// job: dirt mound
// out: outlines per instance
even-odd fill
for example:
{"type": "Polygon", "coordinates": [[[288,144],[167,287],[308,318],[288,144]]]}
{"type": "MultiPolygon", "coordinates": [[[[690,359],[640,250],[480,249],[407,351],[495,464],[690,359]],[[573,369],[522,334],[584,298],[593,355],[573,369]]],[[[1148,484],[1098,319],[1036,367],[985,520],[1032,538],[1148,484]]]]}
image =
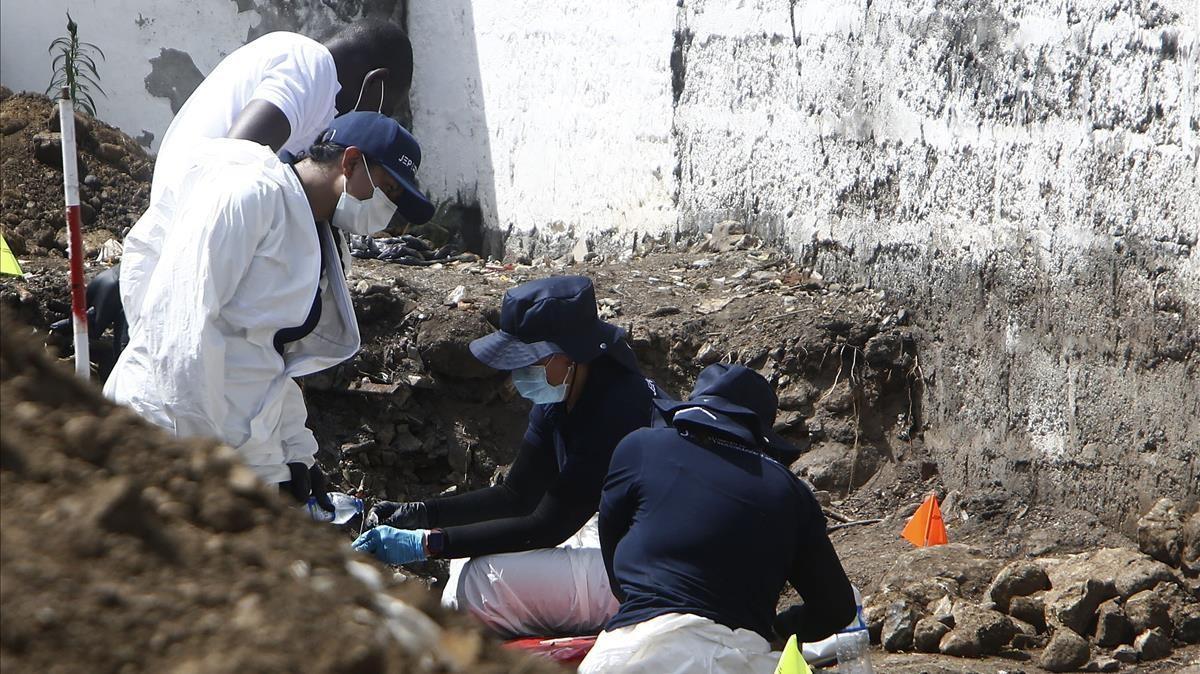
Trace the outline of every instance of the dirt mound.
{"type": "Polygon", "coordinates": [[[108,402],[49,358],[6,313],[0,360],[0,395],[5,407],[0,446],[0,669],[7,671],[93,671],[262,672],[559,671],[548,664],[525,662],[477,634],[461,617],[444,614],[430,594],[412,585],[388,585],[377,567],[348,551],[346,540],[331,527],[310,522],[300,511],[260,485],[229,449],[207,441],[176,441],[108,402]]]}
{"type": "MultiPolygon", "coordinates": [[[[0,219],[5,237],[18,257],[38,257],[66,251],[66,245],[59,123],[56,103],[41,94],[24,93],[0,98],[0,219]]],[[[80,194],[84,231],[91,234],[85,241],[85,248],[92,253],[109,238],[120,238],[144,211],[148,203],[153,161],[136,141],[115,128],[82,113],[77,113],[76,129],[79,152],[80,194]]]]}

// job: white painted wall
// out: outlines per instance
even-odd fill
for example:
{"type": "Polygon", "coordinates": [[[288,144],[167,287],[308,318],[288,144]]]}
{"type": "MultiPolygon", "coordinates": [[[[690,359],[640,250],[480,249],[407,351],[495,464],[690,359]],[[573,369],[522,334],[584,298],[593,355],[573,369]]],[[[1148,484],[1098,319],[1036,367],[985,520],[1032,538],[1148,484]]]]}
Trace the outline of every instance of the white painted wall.
{"type": "Polygon", "coordinates": [[[101,84],[109,96],[95,96],[98,116],[137,138],[146,129],[155,135],[155,147],[174,116],[166,99],[153,97],[146,90],[144,80],[151,70],[149,59],[157,57],[164,46],[189,53],[202,73],[211,70],[222,57],[243,44],[249,28],[261,19],[255,11],[238,13],[235,2],[163,2],[159,0],[0,0],[0,83],[14,90],[43,92],[50,80],[52,56],[47,53],[49,42],[66,33],[66,13],[68,8],[79,26],[80,38],[100,46],[107,58],[99,64],[101,84]]]}
{"type": "Polygon", "coordinates": [[[448,0],[444,2],[414,2],[408,8],[416,67],[413,91],[414,133],[429,150],[421,172],[422,185],[432,189],[436,198],[479,198],[487,225],[521,237],[536,229],[543,235],[582,238],[610,230],[623,234],[639,231],[658,233],[674,229],[674,146],[671,136],[672,104],[668,63],[676,11],[673,3],[624,0],[618,2],[574,3],[540,0],[501,3],[448,0]]]}

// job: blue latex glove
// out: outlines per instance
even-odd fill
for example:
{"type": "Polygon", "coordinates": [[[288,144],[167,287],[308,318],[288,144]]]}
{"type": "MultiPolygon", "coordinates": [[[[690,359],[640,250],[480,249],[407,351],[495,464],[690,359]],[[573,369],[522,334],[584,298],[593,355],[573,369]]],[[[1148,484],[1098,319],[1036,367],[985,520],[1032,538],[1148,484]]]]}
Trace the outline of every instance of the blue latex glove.
{"type": "Polygon", "coordinates": [[[385,525],[376,527],[364,533],[353,542],[352,546],[356,551],[370,553],[383,562],[393,565],[399,565],[426,560],[424,544],[428,530],[399,529],[385,525]]]}

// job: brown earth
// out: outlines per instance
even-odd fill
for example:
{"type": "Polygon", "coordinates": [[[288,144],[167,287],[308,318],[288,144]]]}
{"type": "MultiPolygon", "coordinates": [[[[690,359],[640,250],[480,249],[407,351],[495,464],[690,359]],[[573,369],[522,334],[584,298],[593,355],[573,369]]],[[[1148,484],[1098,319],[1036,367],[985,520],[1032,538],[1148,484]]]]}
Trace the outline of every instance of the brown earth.
{"type": "Polygon", "coordinates": [[[252,671],[397,672],[420,671],[555,671],[550,667],[524,661],[478,634],[464,618],[443,613],[432,596],[412,585],[385,585],[377,570],[375,590],[357,576],[372,573],[332,529],[309,521],[301,511],[259,484],[229,449],[212,442],[175,440],[102,399],[94,387],[75,380],[68,370],[46,358],[41,346],[16,331],[14,319],[5,313],[0,385],[6,411],[0,433],[0,606],[0,667],[5,671],[252,671]],[[409,643],[390,635],[393,628],[406,632],[409,643]]]}
{"type": "MultiPolygon", "coordinates": [[[[487,485],[501,478],[519,441],[528,407],[508,386],[503,376],[477,364],[466,349],[470,340],[493,329],[502,292],[518,282],[554,273],[583,273],[595,279],[603,316],[627,329],[646,372],[675,395],[685,395],[703,365],[720,360],[742,363],[762,371],[781,392],[780,431],[808,450],[792,468],[815,485],[832,518],[884,521],[843,528],[831,534],[851,577],[870,599],[910,545],[898,537],[905,520],[929,491],[942,497],[951,542],[968,544],[993,563],[1136,545],[1089,513],[1026,501],[996,486],[965,493],[948,490],[923,445],[925,377],[920,364],[921,344],[939,337],[922,331],[919,312],[869,288],[829,283],[730,226],[691,247],[649,240],[622,258],[457,262],[421,268],[358,260],[350,280],[365,347],[351,362],[304,380],[312,427],[321,446],[318,458],[339,488],[374,498],[411,499],[487,485]]],[[[228,459],[214,472],[192,467],[183,457],[214,452],[166,440],[88,394],[56,394],[11,374],[22,386],[5,386],[4,508],[4,613],[24,617],[5,621],[1,637],[8,669],[9,642],[48,658],[57,641],[39,636],[73,620],[120,642],[95,624],[102,619],[144,638],[137,648],[107,648],[104,663],[126,657],[135,671],[199,654],[208,637],[238,643],[249,631],[219,628],[209,636],[175,622],[184,610],[213,611],[225,626],[246,612],[298,616],[298,622],[254,622],[255,645],[268,638],[306,645],[337,668],[338,644],[363,643],[390,656],[395,644],[343,640],[343,632],[304,629],[305,621],[322,619],[303,604],[263,590],[259,583],[304,584],[287,572],[299,558],[337,578],[333,602],[361,597],[363,591],[344,578],[344,534],[299,521],[286,525],[288,541],[275,541],[280,520],[303,520],[270,497],[230,486],[228,459]],[[135,488],[120,487],[115,503],[184,503],[182,516],[172,505],[155,525],[175,547],[200,556],[166,560],[135,532],[98,536],[77,525],[89,503],[105,501],[97,475],[117,480],[110,458],[96,466],[66,454],[80,435],[75,417],[128,430],[108,457],[150,455],[162,461],[123,459],[122,467],[136,463],[135,488]],[[41,629],[33,593],[9,589],[56,585],[86,598],[99,586],[158,597],[144,622],[137,601],[96,598],[81,615],[54,613],[41,629]],[[238,533],[209,531],[205,492],[251,501],[249,527],[238,533]],[[10,445],[22,451],[41,442],[56,447],[43,463],[12,453],[43,472],[10,470],[10,445]],[[139,582],[127,583],[102,563],[82,557],[97,550],[131,565],[139,582]],[[274,554],[299,540],[303,530],[303,552],[274,554]],[[215,571],[179,588],[178,574],[204,574],[215,571]],[[188,543],[188,532],[223,542],[188,543]],[[187,463],[188,479],[166,477],[187,463]],[[245,562],[256,546],[261,544],[261,562],[245,562]],[[24,482],[44,485],[26,497],[24,482]],[[89,580],[79,570],[94,567],[98,576],[89,580]],[[31,541],[53,540],[38,551],[31,541]]],[[[60,227],[61,175],[31,158],[33,137],[22,128],[5,135],[4,186],[40,183],[32,206],[3,197],[0,215],[6,237],[40,231],[42,243],[22,254],[27,277],[0,281],[0,303],[39,331],[68,313],[65,263],[43,233],[60,227]],[[8,162],[10,145],[24,160],[8,162]]],[[[928,654],[874,654],[879,672],[1035,672],[1036,646],[976,660],[928,654]]],[[[103,164],[95,171],[105,184],[125,185],[107,211],[102,199],[89,251],[135,219],[148,192],[146,182],[103,164]]],[[[0,111],[25,110],[26,126],[44,124],[49,102],[22,95],[0,102],[0,111]]],[[[1197,662],[1197,648],[1177,641],[1174,656],[1136,671],[1173,672],[1197,662]]],[[[432,562],[406,570],[435,587],[445,578],[445,563],[432,562]]],[[[442,621],[434,601],[408,587],[398,591],[442,621]]],[[[13,340],[15,321],[6,316],[5,364],[13,342],[23,358],[33,348],[13,340]]],[[[93,336],[98,375],[107,371],[106,336],[93,336]]],[[[220,648],[253,669],[260,654],[220,648]]],[[[70,343],[54,336],[45,340],[52,351],[69,356],[70,343]]],[[[67,378],[60,387],[79,392],[78,382],[67,378]]],[[[89,274],[106,267],[92,261],[89,274]]]]}
{"type": "MultiPolygon", "coordinates": [[[[66,239],[57,106],[44,96],[26,93],[13,95],[6,89],[0,92],[0,221],[6,239],[17,257],[41,257],[66,254],[66,239]]],[[[80,198],[83,214],[83,231],[90,234],[84,248],[94,251],[109,238],[119,239],[143,212],[148,202],[153,161],[136,142],[118,130],[83,113],[77,113],[77,143],[79,151],[80,198]]]]}

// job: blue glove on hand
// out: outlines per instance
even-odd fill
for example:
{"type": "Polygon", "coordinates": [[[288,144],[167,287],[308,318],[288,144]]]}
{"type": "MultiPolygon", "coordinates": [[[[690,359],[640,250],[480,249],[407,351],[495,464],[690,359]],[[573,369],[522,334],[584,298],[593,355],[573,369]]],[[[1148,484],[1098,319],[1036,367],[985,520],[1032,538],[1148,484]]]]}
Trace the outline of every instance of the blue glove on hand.
{"type": "Polygon", "coordinates": [[[356,551],[371,553],[379,560],[391,565],[399,565],[426,560],[424,545],[427,530],[398,529],[387,525],[376,527],[364,533],[353,542],[352,546],[356,551]]]}

